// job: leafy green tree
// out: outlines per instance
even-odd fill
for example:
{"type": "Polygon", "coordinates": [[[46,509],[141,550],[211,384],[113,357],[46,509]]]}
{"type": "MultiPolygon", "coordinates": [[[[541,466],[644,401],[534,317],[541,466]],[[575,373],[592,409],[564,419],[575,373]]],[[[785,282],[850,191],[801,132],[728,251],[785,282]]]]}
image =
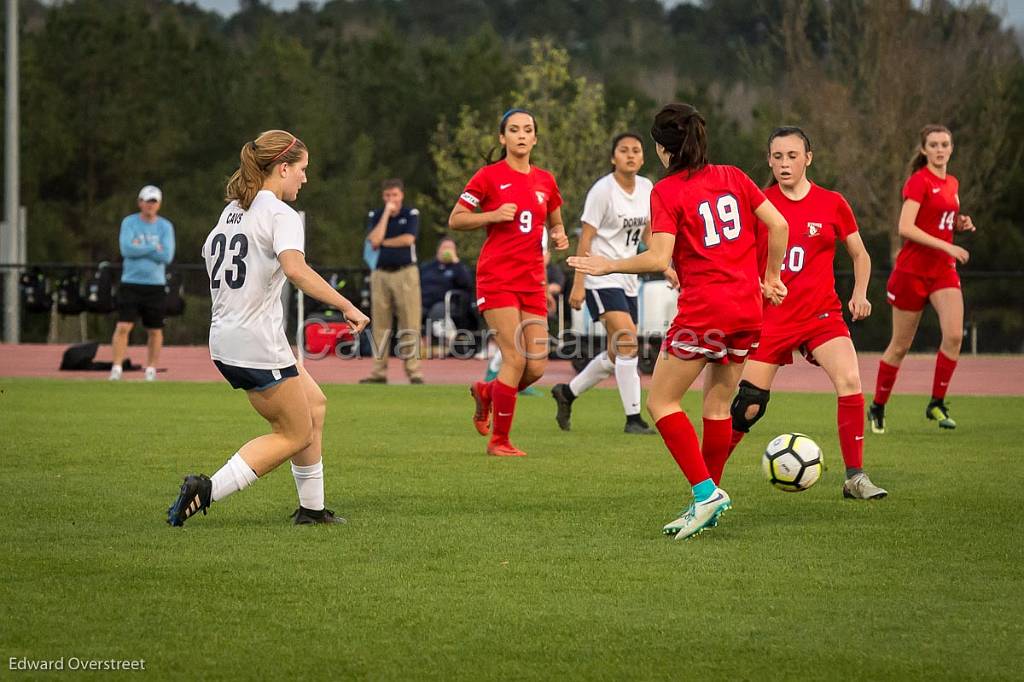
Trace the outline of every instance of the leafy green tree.
{"type": "MultiPolygon", "coordinates": [[[[430,151],[437,173],[437,201],[446,208],[445,216],[471,175],[486,162],[488,150],[498,151],[497,125],[500,112],[512,106],[526,107],[535,115],[538,129],[538,143],[531,158],[533,164],[550,170],[555,176],[564,200],[563,217],[570,231],[577,222],[586,193],[597,178],[610,170],[608,146],[614,134],[625,129],[634,112],[631,104],[621,110],[609,122],[605,115],[606,105],[602,86],[570,74],[568,51],[554,46],[550,41],[536,41],[531,44],[530,61],[519,71],[514,88],[486,114],[466,106],[461,110],[455,126],[441,120],[432,141],[430,151]]],[[[455,235],[460,247],[470,254],[477,253],[485,237],[484,229],[455,235]]]]}

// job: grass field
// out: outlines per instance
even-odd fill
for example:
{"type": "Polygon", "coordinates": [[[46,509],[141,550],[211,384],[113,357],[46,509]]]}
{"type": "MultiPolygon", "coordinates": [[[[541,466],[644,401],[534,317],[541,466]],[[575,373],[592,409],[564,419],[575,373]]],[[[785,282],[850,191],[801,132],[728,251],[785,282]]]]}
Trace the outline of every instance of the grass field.
{"type": "MultiPolygon", "coordinates": [[[[324,387],[330,401],[325,447],[328,505],[351,521],[345,527],[292,527],[286,518],[296,505],[293,480],[285,467],[176,530],[165,526],[165,511],[186,471],[213,472],[241,443],[264,429],[242,395],[223,384],[127,383],[0,380],[0,568],[0,668],[7,674],[8,658],[142,658],[155,677],[298,679],[794,679],[1017,679],[1024,662],[1022,398],[953,398],[960,430],[944,433],[923,418],[923,398],[896,395],[889,407],[890,434],[867,439],[866,467],[891,496],[880,502],[843,501],[832,395],[775,394],[768,414],[730,462],[723,484],[736,504],[717,529],[687,543],[663,538],[659,529],[687,503],[685,481],[657,437],[625,437],[617,393],[601,389],[577,401],[573,433],[557,431],[550,397],[521,398],[513,440],[531,455],[522,461],[488,458],[469,421],[470,401],[463,387],[324,387]],[[759,450],[776,432],[801,430],[819,441],[831,466],[817,486],[797,496],[774,491],[760,478],[759,450]]],[[[698,402],[689,396],[684,406],[695,416],[698,402]]]]}

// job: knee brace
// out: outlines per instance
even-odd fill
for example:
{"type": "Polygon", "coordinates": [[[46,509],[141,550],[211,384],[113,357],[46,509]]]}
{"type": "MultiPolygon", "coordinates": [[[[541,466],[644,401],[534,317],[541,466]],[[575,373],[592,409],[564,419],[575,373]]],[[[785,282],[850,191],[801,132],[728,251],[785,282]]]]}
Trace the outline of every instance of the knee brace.
{"type": "Polygon", "coordinates": [[[739,385],[738,393],[731,406],[731,412],[733,429],[740,432],[747,433],[754,424],[765,414],[771,391],[757,387],[748,381],[742,380],[739,385]],[[751,418],[747,419],[747,411],[750,406],[757,406],[758,412],[751,418]]]}

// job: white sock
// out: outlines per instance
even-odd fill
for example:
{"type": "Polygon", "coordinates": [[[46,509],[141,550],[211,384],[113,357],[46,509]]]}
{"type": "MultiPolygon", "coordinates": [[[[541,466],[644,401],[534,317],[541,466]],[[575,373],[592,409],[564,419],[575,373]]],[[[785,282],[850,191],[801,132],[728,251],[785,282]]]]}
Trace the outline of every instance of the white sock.
{"type": "Polygon", "coordinates": [[[253,484],[258,478],[255,473],[237,452],[211,477],[212,486],[211,501],[219,501],[233,493],[244,489],[253,484]]]}
{"type": "Polygon", "coordinates": [[[490,361],[488,365],[488,369],[490,372],[497,373],[500,369],[502,365],[502,356],[500,350],[496,350],[490,361]]]}
{"type": "Polygon", "coordinates": [[[319,511],[325,509],[325,501],[323,467],[322,459],[312,465],[304,466],[298,466],[292,463],[291,468],[299,499],[300,506],[311,511],[319,511]]]}
{"type": "Polygon", "coordinates": [[[638,370],[638,357],[629,358],[617,357],[615,363],[614,370],[620,396],[626,416],[638,415],[641,410],[640,404],[641,394],[640,378],[638,370]]]}
{"type": "Polygon", "coordinates": [[[577,376],[573,378],[569,384],[570,391],[577,397],[603,380],[611,375],[615,367],[614,363],[608,356],[607,352],[604,351],[593,358],[588,364],[577,376]]]}

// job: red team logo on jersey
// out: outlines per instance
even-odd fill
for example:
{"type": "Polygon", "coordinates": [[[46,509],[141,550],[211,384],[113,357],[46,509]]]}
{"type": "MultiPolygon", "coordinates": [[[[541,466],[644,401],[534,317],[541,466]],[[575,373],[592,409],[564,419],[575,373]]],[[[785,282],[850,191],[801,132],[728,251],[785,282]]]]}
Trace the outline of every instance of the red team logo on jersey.
{"type": "Polygon", "coordinates": [[[821,231],[822,227],[822,223],[818,222],[808,222],[807,225],[808,230],[807,235],[809,237],[814,237],[818,236],[821,231]]]}

